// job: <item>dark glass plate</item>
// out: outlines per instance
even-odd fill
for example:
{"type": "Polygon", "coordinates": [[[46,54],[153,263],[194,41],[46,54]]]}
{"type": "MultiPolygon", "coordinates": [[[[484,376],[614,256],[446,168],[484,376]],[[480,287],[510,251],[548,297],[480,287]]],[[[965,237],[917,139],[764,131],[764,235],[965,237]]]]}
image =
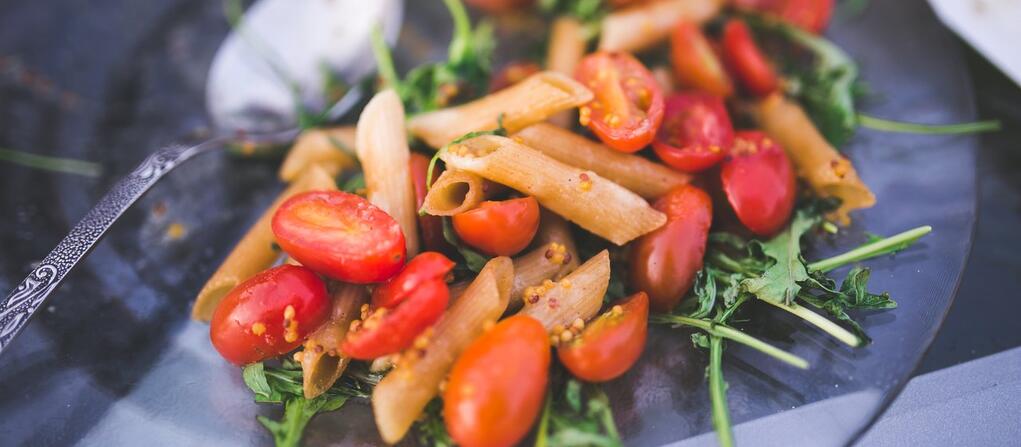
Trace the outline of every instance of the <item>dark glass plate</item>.
{"type": "MultiPolygon", "coordinates": [[[[0,437],[5,445],[244,445],[272,443],[254,416],[279,414],[280,409],[255,405],[236,368],[223,362],[209,344],[206,326],[187,319],[191,298],[224,255],[277,192],[273,163],[236,159],[218,153],[174,172],[122,220],[0,360],[0,437]],[[167,235],[173,223],[182,223],[186,234],[178,240],[167,235]]],[[[3,2],[0,13],[0,146],[102,161],[106,174],[97,179],[41,173],[0,163],[0,290],[8,291],[114,181],[159,145],[204,132],[203,84],[210,59],[226,31],[218,1],[182,0],[163,2],[53,0],[49,2],[3,2]]],[[[904,384],[931,341],[953,299],[970,244],[975,213],[974,138],[897,135],[861,131],[847,150],[880,200],[878,206],[859,215],[854,226],[832,242],[818,242],[810,258],[862,243],[866,232],[890,234],[926,223],[936,228],[916,249],[874,262],[873,289],[889,291],[901,303],[897,310],[863,316],[864,325],[877,342],[864,349],[851,350],[769,307],[754,307],[749,331],[812,361],[811,370],[798,371],[735,345],[725,356],[730,405],[740,443],[759,445],[843,445],[865,428],[904,384]]],[[[873,115],[924,122],[956,122],[974,119],[973,100],[957,41],[937,22],[923,0],[872,2],[861,17],[837,19],[829,35],[859,60],[874,98],[864,108],[873,115]]],[[[656,328],[640,365],[608,388],[622,434],[629,445],[714,443],[704,378],[705,355],[693,349],[686,331],[656,328]]],[[[439,3],[410,1],[399,57],[407,64],[442,57],[449,34],[449,22],[439,3]]],[[[315,420],[307,430],[307,445],[379,443],[367,404],[358,402],[315,420]]],[[[501,19],[501,30],[521,27],[514,19],[501,19]]]]}

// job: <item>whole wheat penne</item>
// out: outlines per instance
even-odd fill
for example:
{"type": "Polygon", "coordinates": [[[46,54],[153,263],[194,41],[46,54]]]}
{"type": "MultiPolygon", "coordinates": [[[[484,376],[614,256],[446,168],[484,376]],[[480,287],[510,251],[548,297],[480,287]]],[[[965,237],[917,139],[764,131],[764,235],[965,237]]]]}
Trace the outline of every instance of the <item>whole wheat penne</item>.
{"type": "Polygon", "coordinates": [[[523,294],[528,287],[540,284],[546,280],[554,278],[563,272],[568,271],[568,265],[573,259],[567,252],[564,245],[554,242],[537,246],[535,249],[513,259],[515,273],[508,308],[513,311],[521,306],[523,294]]]}
{"type": "Polygon", "coordinates": [[[196,298],[192,311],[192,319],[209,321],[222,298],[237,285],[273,265],[280,256],[280,252],[273,248],[274,238],[271,227],[272,218],[280,204],[292,196],[303,192],[315,190],[336,190],[335,180],[317,165],[305,170],[301,176],[280,194],[237,244],[215,272],[207,281],[196,298]]]}
{"type": "MultiPolygon", "coordinates": [[[[577,65],[584,56],[587,44],[587,38],[584,26],[578,19],[568,16],[562,16],[553,21],[550,31],[549,44],[547,50],[546,68],[551,71],[557,72],[573,77],[577,65]]],[[[573,113],[570,109],[550,117],[548,121],[561,127],[568,127],[573,120],[573,113]]]]}
{"type": "Polygon", "coordinates": [[[309,336],[304,344],[304,348],[300,356],[303,373],[303,388],[304,396],[309,399],[315,398],[330,388],[342,374],[348,365],[350,358],[342,356],[338,350],[346,335],[352,321],[359,318],[360,308],[366,301],[366,291],[364,286],[344,283],[333,283],[332,288],[332,310],[329,320],[309,336]]]}
{"type": "Polygon", "coordinates": [[[568,76],[554,72],[546,71],[535,74],[516,84],[464,105],[421,114],[411,118],[408,124],[410,132],[434,148],[439,148],[470,132],[497,129],[501,115],[503,125],[509,132],[513,132],[531,124],[542,121],[559,112],[577,107],[590,101],[593,95],[587,88],[568,76]]]}
{"type": "Polygon", "coordinates": [[[351,168],[355,165],[355,128],[351,126],[343,126],[326,129],[310,129],[302,132],[287,154],[278,172],[278,176],[282,181],[290,182],[296,179],[305,168],[314,165],[318,165],[335,175],[339,170],[351,168]]]}
{"type": "Polygon", "coordinates": [[[541,322],[547,330],[553,330],[556,326],[569,327],[577,318],[586,321],[596,315],[602,305],[610,279],[610,264],[608,251],[604,250],[555,283],[551,281],[530,288],[525,292],[524,305],[519,314],[531,316],[541,322]]]}
{"type": "Polygon", "coordinates": [[[410,151],[404,126],[404,112],[403,105],[398,95],[392,90],[385,90],[376,94],[364,108],[358,122],[356,140],[356,150],[363,169],[368,200],[393,217],[401,227],[405,238],[408,256],[413,256],[418,250],[417,213],[416,201],[410,171],[410,151]]]}
{"type": "Polygon", "coordinates": [[[488,189],[486,180],[479,176],[465,171],[453,170],[448,169],[443,172],[430,187],[424,200],[423,211],[428,214],[438,216],[452,216],[473,209],[486,199],[488,189]]]}
{"type": "Polygon", "coordinates": [[[591,171],[582,170],[560,162],[534,149],[505,137],[486,135],[467,140],[446,150],[440,155],[449,167],[471,172],[535,197],[543,206],[586,229],[618,245],[622,245],[663,225],[666,221],[665,215],[654,209],[641,197],[591,171]]]}
{"type": "Polygon", "coordinates": [[[513,136],[526,145],[562,162],[579,168],[593,171],[605,178],[618,184],[647,199],[658,198],[677,186],[689,183],[692,176],[674,170],[668,167],[639,156],[623,153],[562,128],[546,123],[538,123],[521,130],[513,136]]]}
{"type": "Polygon", "coordinates": [[[486,323],[496,321],[506,309],[514,273],[511,260],[506,257],[498,257],[489,261],[476,278],[434,326],[425,351],[409,351],[404,353],[393,370],[385,376],[375,388],[372,395],[372,404],[377,426],[384,441],[393,444],[401,440],[429,402],[439,393],[439,386],[460,353],[476,338],[481,334],[486,323]]]}
{"type": "Polygon", "coordinates": [[[698,23],[702,23],[716,16],[722,8],[723,0],[660,0],[641,4],[610,13],[603,19],[598,49],[608,51],[623,51],[634,52],[651,47],[667,37],[675,24],[680,20],[686,20],[698,23]]]}
{"type": "MultiPolygon", "coordinates": [[[[534,241],[539,244],[545,244],[556,243],[563,247],[564,269],[553,278],[556,279],[574,270],[579,264],[578,254],[569,222],[568,222],[558,215],[542,207],[541,212],[540,226],[534,241]]],[[[558,247],[555,252],[559,250],[558,247]]]]}
{"type": "Polygon", "coordinates": [[[844,225],[850,222],[849,214],[850,210],[872,207],[876,201],[874,194],[861,180],[851,162],[837,151],[819,132],[799,104],[789,100],[780,94],[774,94],[754,104],[752,108],[753,117],[764,131],[784,147],[791,159],[798,173],[812,188],[816,194],[825,197],[838,197],[842,201],[840,206],[831,217],[844,225]]]}

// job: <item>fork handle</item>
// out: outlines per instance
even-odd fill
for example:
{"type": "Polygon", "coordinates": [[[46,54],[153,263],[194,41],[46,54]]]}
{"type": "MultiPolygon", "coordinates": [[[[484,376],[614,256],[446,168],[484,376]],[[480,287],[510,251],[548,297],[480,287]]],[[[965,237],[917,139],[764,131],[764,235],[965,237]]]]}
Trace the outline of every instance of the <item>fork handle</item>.
{"type": "Polygon", "coordinates": [[[166,174],[193,156],[223,147],[227,138],[214,138],[193,147],[173,145],[161,149],[148,156],[131,174],[121,180],[73,227],[69,233],[0,304],[0,354],[25,326],[33,315],[65,278],[91,250],[123,213],[166,174]]]}

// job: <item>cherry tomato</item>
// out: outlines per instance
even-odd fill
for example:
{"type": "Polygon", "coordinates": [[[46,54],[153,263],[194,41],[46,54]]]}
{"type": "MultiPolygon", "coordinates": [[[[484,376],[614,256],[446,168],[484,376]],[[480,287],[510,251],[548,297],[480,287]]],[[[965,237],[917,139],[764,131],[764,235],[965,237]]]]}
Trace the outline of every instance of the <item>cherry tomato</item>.
{"type": "Polygon", "coordinates": [[[703,92],[692,91],[673,95],[665,100],[665,119],[653,144],[654,151],[663,162],[676,169],[692,173],[699,172],[715,165],[724,158],[733,140],[733,128],[722,99],[715,95],[703,92]]]}
{"type": "Polygon", "coordinates": [[[674,69],[675,75],[681,84],[711,93],[721,97],[729,97],[733,92],[733,85],[711,44],[700,29],[697,24],[681,20],[675,27],[671,35],[671,58],[674,69]]]}
{"type": "Polygon", "coordinates": [[[452,220],[453,228],[462,241],[486,254],[493,256],[512,256],[527,247],[536,234],[539,222],[539,204],[532,196],[502,201],[486,201],[481,203],[478,208],[453,216],[452,220]]]}
{"type": "Polygon", "coordinates": [[[779,83],[777,76],[769,62],[757,46],[747,25],[739,19],[731,19],[725,24],[722,37],[724,59],[745,88],[751,93],[757,96],[765,96],[777,90],[779,83]]]}
{"type": "Polygon", "coordinates": [[[390,278],[400,270],[406,256],[405,239],[397,222],[389,215],[360,196],[338,191],[312,191],[297,195],[287,200],[279,207],[272,220],[272,228],[277,242],[283,250],[300,263],[316,272],[341,281],[361,284],[379,282],[390,278]]]}
{"type": "Polygon", "coordinates": [[[244,365],[287,353],[299,346],[308,335],[324,323],[329,315],[330,305],[325,284],[314,272],[304,267],[289,265],[282,265],[262,272],[240,284],[227,294],[215,310],[210,327],[210,337],[213,345],[225,359],[237,365],[244,365]]]}
{"type": "Polygon", "coordinates": [[[633,366],[640,356],[646,342],[649,301],[646,292],[638,292],[622,301],[587,325],[580,336],[559,346],[558,351],[559,359],[574,376],[589,382],[604,382],[620,376],[633,366]]]}
{"type": "Polygon", "coordinates": [[[527,435],[543,404],[551,357],[547,331],[539,322],[531,317],[518,315],[505,319],[475,340],[460,356],[451,371],[444,394],[444,418],[448,432],[457,444],[467,447],[501,447],[514,445],[527,435]]]}
{"type": "Polygon", "coordinates": [[[643,148],[653,140],[663,118],[663,97],[658,83],[649,70],[630,54],[621,52],[597,52],[584,57],[576,69],[575,78],[593,91],[594,99],[579,109],[579,120],[607,145],[619,151],[634,152],[643,148]]]}
{"type": "Polygon", "coordinates": [[[541,71],[541,67],[536,63],[529,61],[515,61],[506,65],[497,72],[491,79],[489,89],[491,93],[513,85],[538,72],[541,71]]]}
{"type": "Polygon", "coordinates": [[[768,236],[781,229],[790,217],[794,205],[796,189],[795,176],[789,160],[783,148],[760,131],[738,131],[730,155],[722,164],[721,175],[722,186],[728,200],[742,224],[757,235],[768,236]]]}
{"type": "Polygon", "coordinates": [[[534,0],[466,0],[467,3],[475,7],[490,13],[502,13],[511,11],[517,9],[522,9],[533,4],[534,0]]]}
{"type": "MultiPolygon", "coordinates": [[[[429,215],[418,215],[418,222],[423,244],[426,250],[448,252],[451,248],[444,238],[442,232],[443,223],[441,217],[429,215]]],[[[416,198],[416,207],[421,208],[427,193],[426,178],[430,159],[422,154],[412,152],[410,161],[411,172],[416,198]]],[[[435,166],[431,181],[435,181],[442,171],[439,166],[435,166]]]]}
{"type": "Polygon", "coordinates": [[[709,195],[695,186],[683,185],[672,190],[654,203],[653,207],[667,215],[668,220],[665,225],[637,240],[631,251],[631,284],[633,289],[647,292],[653,311],[667,312],[673,309],[690,289],[697,273],[702,267],[708,234],[712,221],[712,205],[709,195]]]}
{"type": "Polygon", "coordinates": [[[439,253],[426,252],[417,256],[395,277],[375,290],[372,297],[372,308],[363,310],[362,319],[352,325],[341,347],[344,354],[355,359],[369,360],[398,352],[411,346],[417,337],[439,320],[449,303],[449,290],[444,278],[455,264],[439,253]]]}
{"type": "Polygon", "coordinates": [[[834,6],[834,0],[732,0],[734,6],[740,9],[746,9],[774,15],[787,22],[814,33],[819,33],[826,28],[831,18],[834,6]]]}

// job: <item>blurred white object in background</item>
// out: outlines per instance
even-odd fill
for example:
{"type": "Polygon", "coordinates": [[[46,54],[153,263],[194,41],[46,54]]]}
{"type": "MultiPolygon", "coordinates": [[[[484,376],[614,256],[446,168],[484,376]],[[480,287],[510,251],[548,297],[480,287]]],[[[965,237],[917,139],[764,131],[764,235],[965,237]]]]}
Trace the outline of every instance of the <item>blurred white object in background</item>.
{"type": "Polygon", "coordinates": [[[943,22],[1012,79],[1021,87],[1021,0],[928,0],[943,22]]]}

